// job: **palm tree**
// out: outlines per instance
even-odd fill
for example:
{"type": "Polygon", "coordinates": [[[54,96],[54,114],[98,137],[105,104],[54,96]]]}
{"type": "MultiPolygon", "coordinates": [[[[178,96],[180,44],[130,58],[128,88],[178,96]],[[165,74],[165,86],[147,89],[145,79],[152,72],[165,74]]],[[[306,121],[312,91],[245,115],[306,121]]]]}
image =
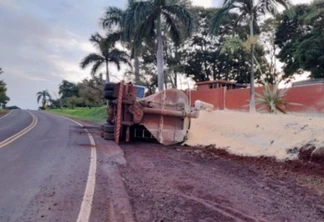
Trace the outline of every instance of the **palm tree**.
{"type": "Polygon", "coordinates": [[[37,92],[37,103],[41,102],[39,101],[42,100],[42,107],[44,108],[47,102],[51,100],[52,99],[48,91],[49,90],[42,90],[44,91],[37,92]]]}
{"type": "MultiPolygon", "coordinates": [[[[125,21],[127,10],[123,10],[119,8],[115,7],[108,7],[105,13],[103,18],[101,18],[101,23],[104,29],[106,29],[109,31],[114,30],[113,33],[109,34],[110,41],[121,41],[122,43],[126,43],[128,48],[131,50],[131,56],[134,60],[135,82],[137,84],[140,80],[140,64],[139,60],[140,50],[140,44],[134,44],[134,40],[136,35],[134,34],[127,36],[130,38],[126,38],[124,24],[125,26],[125,21]]],[[[133,0],[129,0],[129,5],[133,4],[133,0]]]]}
{"type": "Polygon", "coordinates": [[[98,48],[99,52],[100,53],[92,53],[87,56],[81,61],[80,66],[83,69],[87,67],[91,64],[93,64],[91,71],[91,74],[94,76],[100,67],[104,64],[106,65],[106,81],[110,83],[109,72],[109,63],[114,63],[119,71],[121,63],[128,64],[130,65],[129,60],[128,62],[129,57],[127,53],[114,47],[115,43],[116,42],[111,40],[111,36],[108,35],[107,38],[103,38],[100,34],[96,34],[91,36],[90,41],[91,42],[98,48]]]}
{"type": "Polygon", "coordinates": [[[145,38],[155,37],[157,44],[157,52],[156,56],[157,60],[158,82],[158,88],[160,92],[164,87],[164,66],[163,49],[164,31],[169,32],[172,41],[178,46],[184,36],[188,36],[192,33],[194,25],[194,20],[192,15],[189,11],[187,6],[186,1],[176,0],[148,0],[146,1],[131,1],[127,10],[125,20],[125,31],[126,37],[130,37],[136,33],[135,44],[138,44],[145,38]]]}
{"type": "Polygon", "coordinates": [[[273,15],[277,15],[277,7],[280,5],[288,9],[291,5],[290,0],[224,0],[223,7],[215,13],[211,19],[210,24],[210,32],[213,34],[217,34],[220,27],[225,17],[232,11],[239,11],[240,15],[236,23],[243,22],[247,23],[249,25],[250,33],[249,41],[250,41],[251,62],[250,85],[250,112],[255,112],[255,100],[254,77],[254,31],[258,26],[257,22],[260,15],[263,15],[268,12],[273,15]]]}

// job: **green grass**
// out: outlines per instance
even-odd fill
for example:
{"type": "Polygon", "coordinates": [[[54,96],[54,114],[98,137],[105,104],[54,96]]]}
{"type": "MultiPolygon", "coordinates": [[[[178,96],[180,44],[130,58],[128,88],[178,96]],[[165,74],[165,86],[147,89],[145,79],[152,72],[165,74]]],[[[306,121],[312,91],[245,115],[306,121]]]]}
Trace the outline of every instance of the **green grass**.
{"type": "Polygon", "coordinates": [[[7,113],[9,111],[7,110],[0,109],[0,115],[3,115],[7,113]]]}
{"type": "Polygon", "coordinates": [[[86,108],[64,109],[49,109],[46,111],[53,113],[69,117],[77,118],[77,119],[94,121],[99,122],[104,122],[107,116],[106,106],[101,106],[103,107],[95,108],[90,108],[92,109],[86,108]]]}

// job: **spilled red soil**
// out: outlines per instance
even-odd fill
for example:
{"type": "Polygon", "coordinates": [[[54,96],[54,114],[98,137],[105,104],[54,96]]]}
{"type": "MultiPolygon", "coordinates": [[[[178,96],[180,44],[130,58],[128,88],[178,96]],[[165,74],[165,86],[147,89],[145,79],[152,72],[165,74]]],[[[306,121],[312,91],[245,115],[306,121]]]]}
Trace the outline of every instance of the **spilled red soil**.
{"type": "Polygon", "coordinates": [[[221,150],[217,150],[211,147],[203,149],[199,148],[167,147],[156,144],[135,143],[121,145],[127,160],[127,166],[121,167],[121,171],[133,209],[136,221],[196,221],[311,221],[324,221],[324,197],[323,176],[324,169],[318,165],[304,164],[299,162],[279,163],[272,159],[266,158],[243,158],[230,155],[221,150]]]}

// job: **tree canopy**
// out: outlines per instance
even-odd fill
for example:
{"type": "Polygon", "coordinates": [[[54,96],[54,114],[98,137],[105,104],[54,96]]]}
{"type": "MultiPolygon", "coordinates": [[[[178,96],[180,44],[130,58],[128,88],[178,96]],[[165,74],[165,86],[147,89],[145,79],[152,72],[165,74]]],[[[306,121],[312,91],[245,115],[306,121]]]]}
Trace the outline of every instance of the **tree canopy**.
{"type": "MultiPolygon", "coordinates": [[[[7,103],[11,100],[10,99],[7,95],[7,90],[6,83],[2,80],[0,80],[0,108],[5,108],[7,103]]],[[[0,69],[0,74],[4,73],[3,72],[1,66],[0,69]]]]}
{"type": "Polygon", "coordinates": [[[295,73],[301,73],[304,71],[310,71],[310,78],[324,78],[324,38],[323,34],[324,28],[324,5],[323,1],[317,1],[310,5],[304,4],[294,6],[294,16],[289,16],[287,11],[282,14],[279,18],[280,23],[276,33],[275,44],[281,49],[278,55],[279,60],[284,63],[284,77],[290,79],[295,73]]]}

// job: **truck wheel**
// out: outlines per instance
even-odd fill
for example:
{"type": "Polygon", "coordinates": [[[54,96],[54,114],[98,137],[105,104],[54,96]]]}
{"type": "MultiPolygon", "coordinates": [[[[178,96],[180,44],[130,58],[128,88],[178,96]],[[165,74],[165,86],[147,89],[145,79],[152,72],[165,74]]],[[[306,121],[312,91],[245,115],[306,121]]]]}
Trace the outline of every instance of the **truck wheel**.
{"type": "Polygon", "coordinates": [[[116,126],[112,125],[105,124],[103,128],[103,131],[106,133],[114,133],[115,129],[115,127],[116,126]]]}
{"type": "Polygon", "coordinates": [[[108,100],[113,100],[117,98],[115,97],[114,96],[114,91],[110,90],[106,90],[104,93],[104,98],[108,100]]]}
{"type": "Polygon", "coordinates": [[[106,83],[104,89],[105,90],[112,90],[113,91],[115,89],[116,83],[106,83]]]}
{"type": "Polygon", "coordinates": [[[112,133],[104,133],[104,139],[107,140],[114,140],[115,138],[114,134],[112,133]]]}

